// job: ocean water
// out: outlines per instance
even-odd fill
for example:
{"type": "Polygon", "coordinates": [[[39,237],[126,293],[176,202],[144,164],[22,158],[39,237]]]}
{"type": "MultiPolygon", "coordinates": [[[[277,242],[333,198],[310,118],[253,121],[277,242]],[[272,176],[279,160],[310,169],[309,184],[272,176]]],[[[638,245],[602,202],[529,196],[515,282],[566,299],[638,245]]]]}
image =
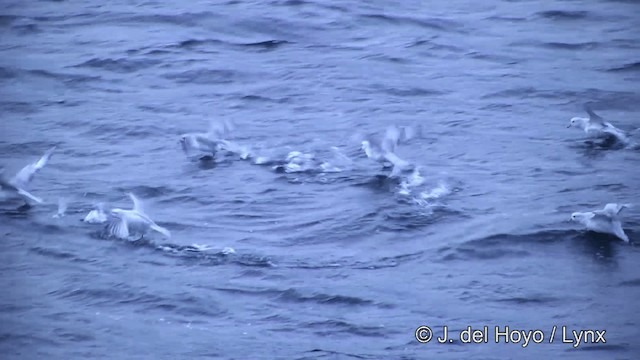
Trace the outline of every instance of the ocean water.
{"type": "Polygon", "coordinates": [[[0,349],[3,359],[390,359],[597,358],[638,359],[640,315],[640,150],[600,147],[588,142],[581,130],[565,128],[572,116],[584,116],[583,103],[631,135],[640,125],[640,3],[633,1],[319,1],[3,1],[0,7],[0,159],[10,175],[56,145],[51,161],[34,179],[29,190],[47,202],[24,211],[3,203],[0,215],[0,349]],[[210,120],[233,121],[232,140],[269,159],[282,159],[292,150],[315,155],[318,160],[335,161],[331,146],[350,158],[333,171],[281,172],[231,154],[219,154],[213,163],[185,157],[178,142],[182,133],[206,131],[210,120]],[[99,201],[110,207],[129,208],[128,191],[143,199],[149,216],[172,232],[170,239],[153,232],[136,242],[104,237],[103,226],[79,222],[99,201]],[[365,157],[357,140],[364,134],[381,134],[392,124],[420,129],[417,137],[398,147],[398,155],[416,165],[420,172],[389,179],[388,171],[365,157]],[[611,202],[638,204],[621,213],[631,243],[587,231],[569,220],[571,212],[598,209],[611,202]],[[494,343],[494,327],[543,332],[543,343],[494,343]],[[606,343],[563,344],[561,328],[572,330],[606,330],[606,343]],[[438,337],[446,325],[453,342],[418,343],[414,333],[419,326],[430,326],[438,337]],[[488,342],[469,345],[459,339],[467,328],[488,328],[488,342]],[[68,204],[66,216],[55,219],[59,199],[68,204]],[[555,325],[555,341],[548,342],[555,325]]]}

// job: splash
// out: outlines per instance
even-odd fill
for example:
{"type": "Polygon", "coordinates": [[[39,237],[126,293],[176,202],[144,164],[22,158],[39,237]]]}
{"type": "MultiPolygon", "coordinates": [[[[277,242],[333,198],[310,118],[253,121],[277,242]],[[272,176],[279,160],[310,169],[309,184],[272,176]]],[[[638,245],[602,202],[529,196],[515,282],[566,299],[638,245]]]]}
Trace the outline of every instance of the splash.
{"type": "Polygon", "coordinates": [[[402,196],[409,197],[411,202],[423,207],[429,207],[434,205],[434,201],[443,197],[451,193],[451,187],[444,181],[439,181],[436,187],[425,189],[426,179],[421,173],[421,169],[417,167],[413,172],[402,180],[398,187],[397,193],[402,196]]]}

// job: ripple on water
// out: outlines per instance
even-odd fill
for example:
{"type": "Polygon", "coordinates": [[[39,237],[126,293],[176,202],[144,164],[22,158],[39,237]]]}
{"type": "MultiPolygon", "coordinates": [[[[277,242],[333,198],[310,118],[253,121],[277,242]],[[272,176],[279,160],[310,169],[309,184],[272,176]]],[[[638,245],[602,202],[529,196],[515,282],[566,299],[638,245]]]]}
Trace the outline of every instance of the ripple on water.
{"type": "Polygon", "coordinates": [[[553,20],[557,20],[561,21],[578,20],[587,18],[589,15],[589,11],[579,11],[557,10],[547,10],[549,11],[544,11],[536,13],[540,17],[553,20]]]}
{"type": "Polygon", "coordinates": [[[336,306],[357,307],[365,307],[372,306],[374,307],[389,308],[390,305],[371,300],[353,296],[334,294],[335,295],[315,292],[308,294],[299,289],[291,288],[282,290],[265,288],[243,288],[217,287],[213,290],[230,293],[238,295],[243,295],[269,298],[275,301],[289,303],[312,303],[318,305],[336,306]]]}
{"type": "Polygon", "coordinates": [[[99,69],[119,73],[131,73],[150,68],[160,63],[160,61],[151,59],[143,59],[121,58],[116,59],[108,58],[93,58],[74,66],[81,68],[86,68],[99,69]]]}
{"type": "Polygon", "coordinates": [[[344,334],[377,338],[386,338],[395,332],[382,326],[361,325],[341,320],[324,320],[322,321],[312,321],[301,324],[306,330],[311,332],[318,336],[327,337],[339,337],[344,334]]]}

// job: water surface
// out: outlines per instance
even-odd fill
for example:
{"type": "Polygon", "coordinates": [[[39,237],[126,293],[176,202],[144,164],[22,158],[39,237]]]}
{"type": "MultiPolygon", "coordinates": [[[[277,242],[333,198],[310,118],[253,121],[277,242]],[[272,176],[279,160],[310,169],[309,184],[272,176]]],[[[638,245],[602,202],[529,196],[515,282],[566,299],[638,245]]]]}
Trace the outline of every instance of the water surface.
{"type": "Polygon", "coordinates": [[[463,1],[290,1],[228,2],[90,1],[7,1],[3,2],[0,20],[0,151],[9,172],[20,168],[55,144],[58,148],[49,165],[34,180],[31,191],[49,202],[24,213],[3,205],[1,218],[0,351],[8,358],[76,358],[375,359],[547,357],[635,359],[640,352],[637,341],[640,312],[640,213],[637,207],[624,210],[624,226],[632,244],[588,232],[567,221],[572,212],[598,209],[608,202],[640,203],[640,152],[630,149],[599,149],[588,146],[580,130],[566,128],[569,118],[582,115],[585,101],[622,130],[640,128],[639,61],[640,5],[633,1],[463,1]],[[237,124],[233,139],[261,153],[280,157],[295,149],[327,158],[333,145],[354,159],[354,165],[338,173],[279,173],[227,155],[211,167],[185,158],[177,141],[182,133],[205,130],[211,119],[229,119],[237,124]],[[418,344],[413,333],[419,325],[449,326],[455,336],[468,327],[498,326],[549,332],[554,325],[578,329],[606,329],[607,343],[571,348],[570,344],[447,344],[418,344]],[[404,195],[398,181],[385,180],[383,170],[359,153],[354,134],[382,133],[389,124],[422,127],[422,135],[398,149],[399,155],[421,166],[424,183],[404,195]],[[79,222],[97,201],[128,208],[128,190],[143,198],[153,219],[173,232],[170,240],[153,233],[135,244],[100,236],[101,227],[79,222]],[[70,202],[67,217],[52,219],[61,196],[70,202]]]}

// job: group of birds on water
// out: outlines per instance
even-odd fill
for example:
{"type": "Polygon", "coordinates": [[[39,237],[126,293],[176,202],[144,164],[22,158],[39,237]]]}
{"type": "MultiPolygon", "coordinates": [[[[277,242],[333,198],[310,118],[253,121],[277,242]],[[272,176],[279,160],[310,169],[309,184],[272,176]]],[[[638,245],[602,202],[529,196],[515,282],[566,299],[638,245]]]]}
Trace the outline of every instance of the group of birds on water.
{"type": "MultiPolygon", "coordinates": [[[[225,139],[226,135],[233,130],[233,125],[230,121],[212,122],[207,133],[194,133],[182,135],[179,141],[185,154],[190,158],[195,158],[201,161],[212,161],[219,152],[233,153],[244,160],[252,160],[255,165],[270,165],[278,172],[292,173],[313,170],[321,172],[336,172],[341,170],[334,162],[320,161],[312,154],[291,150],[284,159],[274,161],[266,157],[256,156],[249,148],[225,139]]],[[[91,224],[106,224],[104,230],[108,236],[126,240],[139,240],[151,231],[155,231],[169,238],[170,231],[154,222],[145,212],[143,202],[132,193],[127,193],[133,204],[131,209],[114,208],[106,212],[101,202],[81,220],[91,224]]],[[[393,125],[388,127],[383,137],[367,136],[360,139],[361,149],[368,158],[381,164],[385,169],[392,168],[387,177],[393,178],[408,170],[416,172],[417,167],[398,156],[396,152],[398,145],[415,137],[417,130],[411,127],[401,127],[393,125]]],[[[54,146],[35,162],[23,167],[13,178],[5,178],[4,169],[0,169],[0,200],[22,199],[25,203],[18,209],[27,210],[34,204],[43,204],[44,200],[28,192],[28,185],[37,173],[50,161],[55,149],[54,146]]],[[[613,235],[626,242],[630,242],[622,227],[620,212],[631,205],[610,203],[600,210],[572,213],[570,219],[584,225],[588,230],[613,235]]],[[[581,128],[589,138],[597,138],[625,146],[630,146],[629,136],[593,112],[589,106],[584,105],[589,117],[572,117],[567,127],[581,128]]],[[[339,163],[351,162],[351,159],[334,147],[332,150],[339,163]]],[[[60,201],[56,217],[64,216],[66,205],[60,201]]]]}

